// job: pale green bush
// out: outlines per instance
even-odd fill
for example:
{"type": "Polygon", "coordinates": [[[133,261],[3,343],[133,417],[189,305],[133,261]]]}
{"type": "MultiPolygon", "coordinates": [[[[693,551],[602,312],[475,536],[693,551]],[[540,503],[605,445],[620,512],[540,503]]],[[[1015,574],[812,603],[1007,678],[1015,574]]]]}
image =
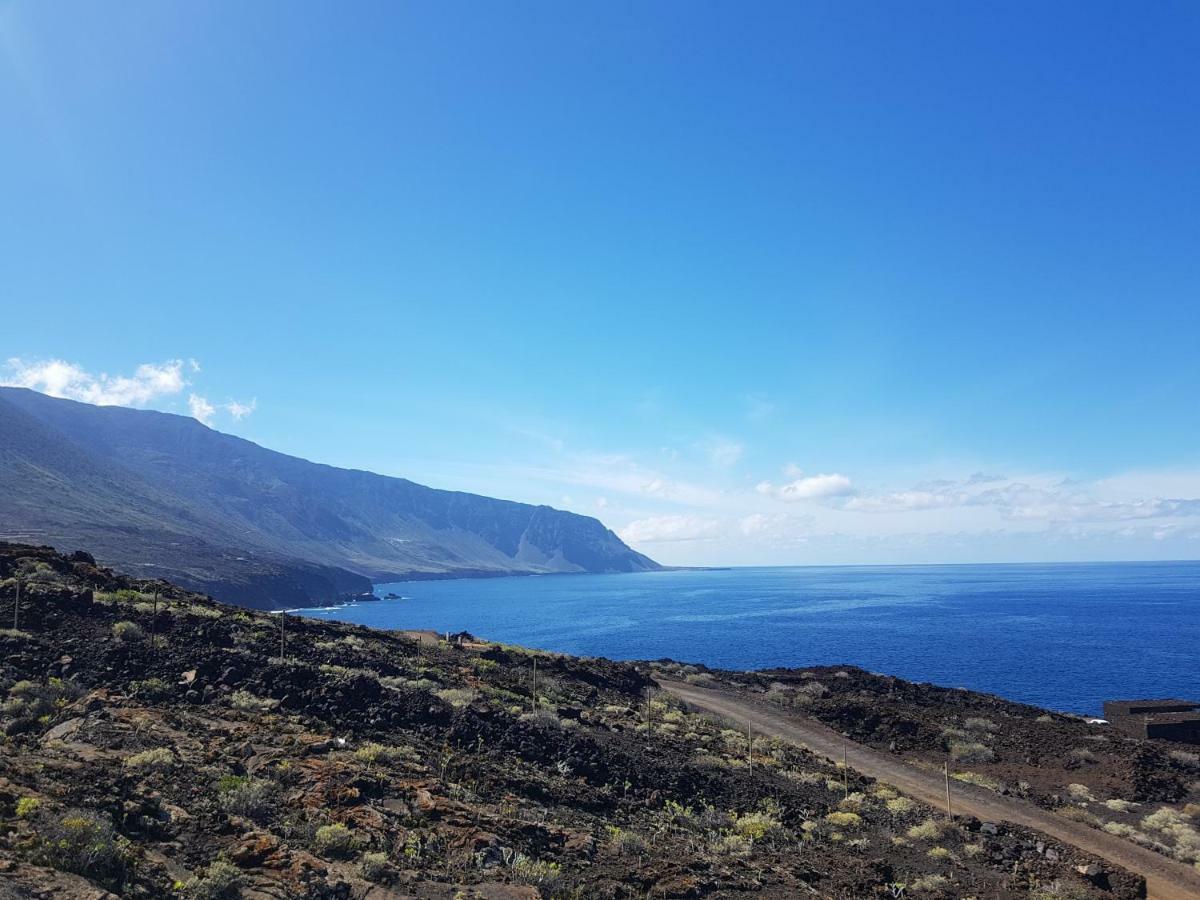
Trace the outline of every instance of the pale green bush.
{"type": "Polygon", "coordinates": [[[196,876],[188,880],[183,887],[183,893],[190,898],[198,900],[225,900],[239,896],[243,877],[241,871],[235,866],[225,860],[217,860],[208,866],[203,876],[196,876]]]}
{"type": "Polygon", "coordinates": [[[844,811],[835,811],[828,814],[824,817],[826,821],[835,826],[845,828],[859,828],[862,824],[862,817],[856,813],[844,811]]]}
{"type": "Polygon", "coordinates": [[[217,800],[219,808],[228,815],[246,818],[265,825],[270,819],[275,809],[276,786],[271,782],[246,776],[227,775],[221,778],[217,786],[218,791],[217,800]]]}
{"type": "Polygon", "coordinates": [[[478,695],[476,691],[470,689],[460,688],[449,688],[436,691],[435,695],[445,702],[456,708],[464,708],[470,705],[477,699],[478,695]]]}
{"type": "Polygon", "coordinates": [[[970,717],[965,720],[964,725],[967,731],[974,732],[978,732],[993,733],[999,731],[999,727],[996,723],[989,719],[981,717],[970,717]]]}
{"type": "Polygon", "coordinates": [[[112,634],[119,641],[123,643],[134,643],[142,641],[145,636],[143,629],[135,623],[130,621],[121,621],[116,623],[112,627],[112,634]]]}
{"type": "Polygon", "coordinates": [[[234,691],[229,698],[230,705],[235,709],[245,711],[262,712],[274,709],[280,704],[278,700],[261,698],[248,691],[240,689],[234,691]]]}
{"type": "Polygon", "coordinates": [[[354,836],[348,827],[340,823],[321,826],[315,833],[314,846],[318,854],[324,856],[343,856],[350,852],[354,844],[354,836]]]}
{"type": "Polygon", "coordinates": [[[374,882],[380,881],[386,873],[388,868],[388,857],[386,853],[380,852],[365,852],[359,860],[359,871],[366,880],[374,882]]]}
{"type": "Polygon", "coordinates": [[[976,742],[953,742],[950,746],[950,756],[957,762],[972,764],[988,763],[994,761],[995,755],[990,748],[983,744],[976,742]]]}
{"type": "Polygon", "coordinates": [[[931,817],[923,822],[908,829],[906,833],[909,838],[913,840],[934,840],[942,836],[943,830],[943,824],[931,817]]]}
{"type": "Polygon", "coordinates": [[[1135,802],[1114,798],[1105,801],[1105,807],[1115,812],[1127,812],[1141,805],[1135,802]]]}
{"type": "Polygon", "coordinates": [[[175,761],[174,753],[168,748],[163,747],[151,749],[129,756],[123,762],[124,768],[159,771],[172,767],[175,761]]]}

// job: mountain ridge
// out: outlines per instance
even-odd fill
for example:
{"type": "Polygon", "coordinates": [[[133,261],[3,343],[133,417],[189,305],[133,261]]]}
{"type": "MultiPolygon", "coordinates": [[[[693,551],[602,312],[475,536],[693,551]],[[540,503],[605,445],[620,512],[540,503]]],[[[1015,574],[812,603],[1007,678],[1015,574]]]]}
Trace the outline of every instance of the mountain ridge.
{"type": "Polygon", "coordinates": [[[556,573],[645,571],[659,566],[630,548],[598,520],[552,508],[427,487],[405,479],[307,461],[209,428],[191,418],[157,411],[94,406],[17,388],[0,388],[0,533],[61,545],[91,546],[109,563],[150,578],[148,559],[168,577],[222,599],[253,606],[298,606],[325,603],[343,594],[370,590],[370,581],[556,573]]]}

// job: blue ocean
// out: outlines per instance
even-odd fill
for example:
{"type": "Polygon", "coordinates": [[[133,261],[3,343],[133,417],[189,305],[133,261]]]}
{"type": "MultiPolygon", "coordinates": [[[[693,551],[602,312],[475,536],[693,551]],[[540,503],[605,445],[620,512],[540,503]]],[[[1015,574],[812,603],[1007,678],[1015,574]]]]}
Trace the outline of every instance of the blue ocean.
{"type": "Polygon", "coordinates": [[[377,627],[468,631],[489,639],[575,654],[623,659],[671,658],[733,669],[849,664],[910,679],[989,692],[1056,710],[1098,714],[1105,699],[1179,696],[1200,699],[1200,562],[1157,563],[745,568],[610,575],[575,575],[411,582],[377,585],[376,594],[396,593],[403,598],[306,611],[308,615],[377,627]]]}

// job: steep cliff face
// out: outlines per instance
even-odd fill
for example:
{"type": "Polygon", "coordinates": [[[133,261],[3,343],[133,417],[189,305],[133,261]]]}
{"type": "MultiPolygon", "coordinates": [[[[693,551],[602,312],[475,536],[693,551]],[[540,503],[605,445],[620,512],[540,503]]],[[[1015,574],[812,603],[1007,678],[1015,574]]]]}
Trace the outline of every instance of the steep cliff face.
{"type": "Polygon", "coordinates": [[[271,451],[245,440],[217,432],[190,418],[150,411],[95,406],[51,398],[25,389],[0,389],[0,534],[63,546],[92,546],[104,561],[143,576],[160,574],[227,600],[257,606],[314,604],[367,588],[369,579],[576,572],[624,572],[658,568],[656,563],[629,548],[597,520],[550,508],[428,488],[407,480],[317,464],[271,451]]]}

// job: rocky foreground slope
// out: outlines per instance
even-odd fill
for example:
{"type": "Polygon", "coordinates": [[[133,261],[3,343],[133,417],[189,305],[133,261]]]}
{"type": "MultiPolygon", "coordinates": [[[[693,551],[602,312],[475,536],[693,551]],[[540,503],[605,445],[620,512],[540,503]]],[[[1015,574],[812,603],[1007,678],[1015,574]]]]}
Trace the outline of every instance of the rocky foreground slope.
{"type": "Polygon", "coordinates": [[[24,584],[18,628],[0,631],[0,896],[500,898],[569,897],[1029,897],[1130,898],[1143,894],[1141,880],[1030,832],[971,821],[945,822],[936,812],[791,745],[759,739],[687,711],[653,690],[654,667],[548,654],[458,637],[386,632],[230,608],[165,583],[128,580],[96,566],[85,553],[68,558],[46,549],[0,544],[0,618],[11,613],[18,578],[24,584]]]}

